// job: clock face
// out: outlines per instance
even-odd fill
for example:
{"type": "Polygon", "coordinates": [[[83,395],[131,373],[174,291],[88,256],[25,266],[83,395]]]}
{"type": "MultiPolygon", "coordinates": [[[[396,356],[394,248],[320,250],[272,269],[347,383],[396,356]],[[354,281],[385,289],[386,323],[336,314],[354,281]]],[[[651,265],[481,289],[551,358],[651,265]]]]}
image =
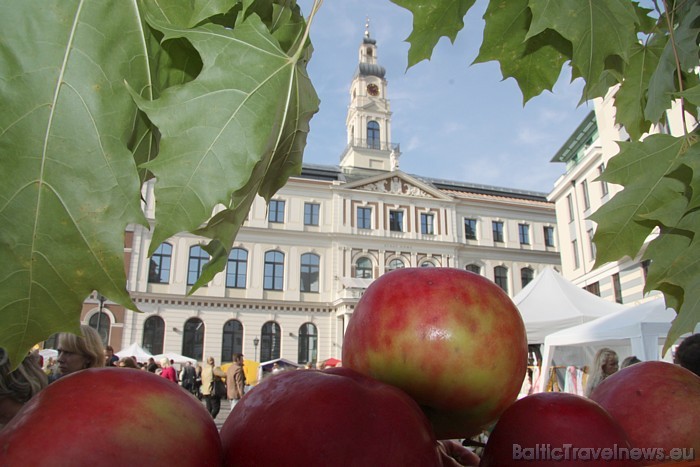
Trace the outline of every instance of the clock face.
{"type": "Polygon", "coordinates": [[[367,90],[370,96],[377,96],[379,93],[379,89],[377,85],[373,83],[371,83],[367,85],[367,90]]]}

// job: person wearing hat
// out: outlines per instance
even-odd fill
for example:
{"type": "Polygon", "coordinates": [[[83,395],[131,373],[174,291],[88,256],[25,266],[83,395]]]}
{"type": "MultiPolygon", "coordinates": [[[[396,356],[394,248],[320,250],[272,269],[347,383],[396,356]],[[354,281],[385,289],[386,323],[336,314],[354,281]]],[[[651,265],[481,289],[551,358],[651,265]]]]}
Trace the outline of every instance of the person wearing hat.
{"type": "Polygon", "coordinates": [[[214,387],[217,379],[225,378],[226,375],[220,367],[215,367],[215,359],[211,356],[207,358],[207,363],[203,368],[201,374],[201,393],[206,405],[207,409],[214,419],[220,411],[221,395],[215,392],[214,387]]]}

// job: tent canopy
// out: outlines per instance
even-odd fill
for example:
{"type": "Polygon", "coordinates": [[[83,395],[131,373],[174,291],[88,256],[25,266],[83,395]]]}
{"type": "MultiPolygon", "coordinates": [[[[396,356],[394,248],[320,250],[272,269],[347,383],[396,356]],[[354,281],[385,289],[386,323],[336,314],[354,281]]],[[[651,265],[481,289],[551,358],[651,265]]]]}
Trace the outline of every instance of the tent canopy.
{"type": "Polygon", "coordinates": [[[171,360],[176,364],[180,364],[180,365],[184,364],[188,362],[192,363],[193,365],[197,363],[196,359],[188,357],[172,352],[166,352],[162,354],[155,355],[154,358],[157,362],[164,358],[171,360]]]}
{"type": "Polygon", "coordinates": [[[622,305],[605,300],[573,284],[565,279],[551,267],[547,267],[512,299],[520,312],[525,325],[529,344],[542,344],[546,336],[554,332],[587,322],[623,309],[622,305]]]}
{"type": "Polygon", "coordinates": [[[617,352],[620,360],[633,355],[643,361],[662,359],[661,349],[665,342],[665,338],[676,315],[674,310],[666,307],[662,296],[634,306],[623,307],[621,310],[589,322],[553,333],[547,336],[544,341],[542,373],[545,381],[551,366],[575,366],[580,367],[591,364],[595,354],[600,348],[607,347],[617,352]]]}
{"type": "Polygon", "coordinates": [[[153,356],[153,355],[144,349],[137,343],[132,343],[131,345],[114,354],[119,358],[132,357],[136,357],[137,361],[141,363],[147,362],[149,358],[153,356]]]}

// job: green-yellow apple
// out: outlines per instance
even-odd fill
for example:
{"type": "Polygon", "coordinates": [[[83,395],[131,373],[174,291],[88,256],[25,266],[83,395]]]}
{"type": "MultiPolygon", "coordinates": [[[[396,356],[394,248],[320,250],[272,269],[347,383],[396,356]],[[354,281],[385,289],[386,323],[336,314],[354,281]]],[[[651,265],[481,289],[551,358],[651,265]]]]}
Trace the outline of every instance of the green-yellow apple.
{"type": "Polygon", "coordinates": [[[54,382],[29,401],[0,433],[0,465],[7,467],[44,466],[48,467],[141,466],[220,466],[222,457],[221,443],[214,420],[199,401],[177,384],[147,371],[113,367],[84,370],[65,376],[54,382]]]}
{"type": "Polygon", "coordinates": [[[584,397],[568,393],[551,392],[529,395],[515,402],[502,414],[489,437],[481,459],[480,467],[514,467],[528,465],[559,467],[600,465],[612,467],[635,466],[640,464],[630,458],[630,444],[624,431],[611,415],[596,403],[584,397]]]}
{"type": "Polygon", "coordinates": [[[431,420],[438,439],[470,437],[495,420],[517,397],[525,375],[527,362],[527,340],[525,328],[519,311],[505,292],[486,277],[455,268],[406,268],[392,271],[380,277],[369,286],[357,304],[345,333],[342,356],[343,365],[402,389],[416,400],[431,420]]]}
{"type": "Polygon", "coordinates": [[[427,419],[415,402],[399,389],[372,379],[346,368],[332,368],[323,371],[313,370],[286,371],[270,376],[243,396],[225,422],[220,432],[224,453],[224,466],[248,467],[253,466],[336,466],[429,467],[442,465],[437,442],[427,419]]]}
{"type": "Polygon", "coordinates": [[[648,361],[629,366],[608,377],[593,390],[590,397],[608,411],[620,424],[627,433],[633,447],[642,448],[647,452],[645,466],[669,460],[700,460],[700,377],[685,368],[670,363],[658,361],[648,361]]]}

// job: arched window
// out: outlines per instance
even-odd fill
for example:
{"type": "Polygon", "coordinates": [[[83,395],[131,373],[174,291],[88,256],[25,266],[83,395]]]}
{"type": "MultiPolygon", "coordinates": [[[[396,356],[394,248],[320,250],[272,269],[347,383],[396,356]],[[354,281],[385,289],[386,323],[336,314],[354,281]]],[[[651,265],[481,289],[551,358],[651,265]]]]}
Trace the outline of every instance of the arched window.
{"type": "Polygon", "coordinates": [[[380,149],[380,128],[378,122],[374,121],[369,121],[367,125],[367,142],[368,148],[373,149],[380,149]]]}
{"type": "Polygon", "coordinates": [[[494,282],[500,287],[507,293],[508,291],[508,271],[506,267],[500,266],[496,266],[494,269],[494,282]]]}
{"type": "Polygon", "coordinates": [[[284,254],[278,251],[266,251],[264,259],[264,281],[263,286],[265,290],[283,290],[284,265],[284,254]]]}
{"type": "Polygon", "coordinates": [[[298,363],[303,364],[317,361],[317,349],[318,335],[316,326],[312,323],[306,323],[300,326],[299,331],[298,356],[298,363]]]}
{"type": "Polygon", "coordinates": [[[148,283],[168,283],[171,266],[172,254],[172,246],[168,243],[162,243],[156,250],[151,257],[149,266],[148,283]]]}
{"type": "Polygon", "coordinates": [[[469,264],[464,268],[468,271],[472,272],[476,274],[481,274],[481,268],[479,265],[475,264],[471,263],[473,264],[469,264]]]}
{"type": "Polygon", "coordinates": [[[404,262],[400,259],[392,259],[389,263],[387,267],[387,271],[392,271],[392,270],[404,268],[405,266],[404,262]]]}
{"type": "Polygon", "coordinates": [[[521,269],[521,285],[523,288],[529,284],[533,279],[534,277],[534,270],[528,267],[526,267],[521,269]]]}
{"type": "Polygon", "coordinates": [[[243,345],[242,343],[243,337],[243,327],[240,321],[235,319],[230,319],[224,325],[223,330],[222,349],[221,362],[229,362],[233,361],[233,355],[239,353],[243,353],[242,349],[243,345]]]}
{"type": "Polygon", "coordinates": [[[435,267],[435,263],[433,261],[429,260],[424,260],[420,265],[420,267],[435,267]]]}
{"type": "Polygon", "coordinates": [[[194,285],[201,274],[203,267],[209,262],[209,255],[201,246],[197,245],[190,248],[188,268],[187,285],[194,285]]]}
{"type": "Polygon", "coordinates": [[[226,288],[246,288],[247,266],[248,253],[245,249],[239,248],[233,248],[230,252],[228,257],[226,275],[226,288]]]}
{"type": "Polygon", "coordinates": [[[203,321],[198,318],[190,318],[185,322],[183,335],[182,354],[185,356],[201,361],[203,360],[203,352],[204,334],[205,330],[203,321]]]}
{"type": "Polygon", "coordinates": [[[275,359],[280,358],[281,340],[281,333],[279,324],[270,320],[262,326],[261,333],[261,352],[260,356],[261,362],[264,362],[275,359]]]}
{"type": "Polygon", "coordinates": [[[102,311],[99,311],[91,316],[88,322],[89,326],[97,330],[99,334],[104,345],[106,346],[109,339],[109,335],[111,327],[111,320],[108,314],[102,311]]]}
{"type": "Polygon", "coordinates": [[[371,279],[373,275],[372,272],[372,263],[370,259],[365,257],[357,259],[355,266],[355,275],[354,273],[355,278],[364,278],[371,279]]]}
{"type": "Polygon", "coordinates": [[[163,319],[159,316],[151,316],[145,320],[144,324],[142,345],[145,350],[154,355],[163,353],[163,348],[165,324],[163,319]]]}
{"type": "Polygon", "coordinates": [[[307,253],[302,255],[301,254],[300,287],[301,292],[319,292],[319,282],[320,258],[318,255],[311,253],[307,253]]]}

